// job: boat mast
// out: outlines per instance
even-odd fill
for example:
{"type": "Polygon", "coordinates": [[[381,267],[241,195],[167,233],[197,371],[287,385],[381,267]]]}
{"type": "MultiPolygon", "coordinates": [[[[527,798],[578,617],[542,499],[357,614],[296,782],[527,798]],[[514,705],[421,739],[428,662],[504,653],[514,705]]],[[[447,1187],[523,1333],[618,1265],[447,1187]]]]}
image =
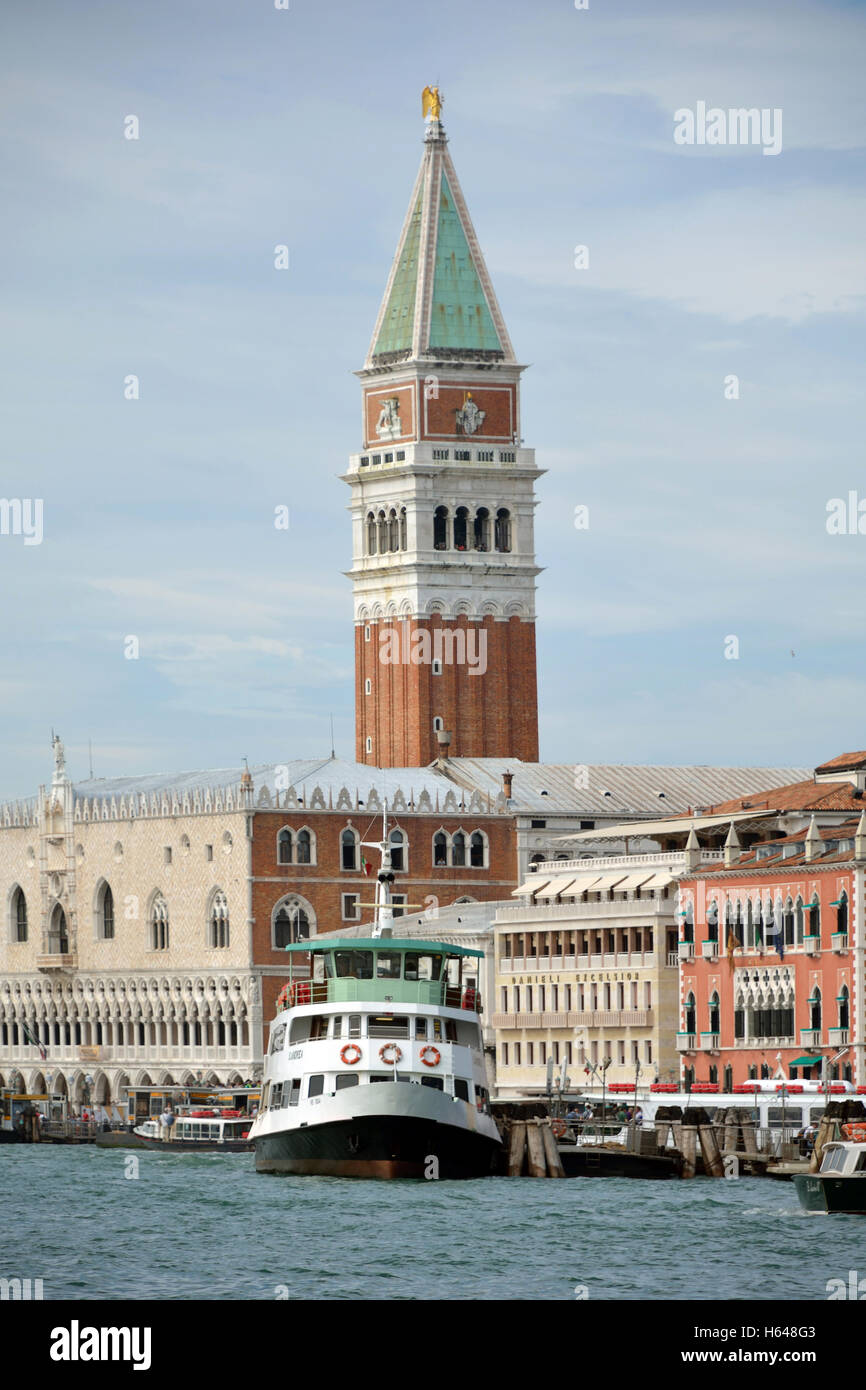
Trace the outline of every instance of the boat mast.
{"type": "Polygon", "coordinates": [[[380,850],[380,866],[377,876],[374,923],[371,933],[372,938],[389,937],[393,934],[393,919],[392,886],[395,876],[392,866],[391,849],[387,825],[387,802],[383,808],[382,839],[378,842],[363,842],[365,846],[380,850]]]}

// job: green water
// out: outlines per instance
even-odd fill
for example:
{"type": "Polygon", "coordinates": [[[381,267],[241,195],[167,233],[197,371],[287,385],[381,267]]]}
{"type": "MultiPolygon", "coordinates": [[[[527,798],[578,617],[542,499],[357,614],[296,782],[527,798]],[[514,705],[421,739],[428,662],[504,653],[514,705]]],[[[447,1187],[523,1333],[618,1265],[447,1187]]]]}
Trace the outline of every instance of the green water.
{"type": "Polygon", "coordinates": [[[464,1183],[377,1182],[256,1175],[251,1155],[196,1155],[55,1147],[3,1146],[0,1150],[0,1277],[43,1279],[45,1299],[374,1299],[573,1300],[582,1285],[589,1299],[826,1300],[826,1282],[866,1268],[866,1216],[810,1216],[801,1210],[792,1184],[756,1179],[647,1182],[618,1179],[522,1180],[490,1179],[464,1183]]]}

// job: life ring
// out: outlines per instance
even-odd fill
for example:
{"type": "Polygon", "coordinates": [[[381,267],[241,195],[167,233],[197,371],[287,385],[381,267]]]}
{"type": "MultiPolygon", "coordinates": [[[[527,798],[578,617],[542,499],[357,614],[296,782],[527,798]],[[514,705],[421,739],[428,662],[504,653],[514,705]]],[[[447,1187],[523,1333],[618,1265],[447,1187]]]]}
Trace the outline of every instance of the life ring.
{"type": "Polygon", "coordinates": [[[419,1055],[422,1062],[425,1066],[434,1067],[438,1065],[441,1059],[441,1055],[438,1049],[432,1045],[426,1045],[420,1051],[419,1055]]]}
{"type": "Polygon", "coordinates": [[[340,1057],[344,1064],[353,1065],[360,1061],[362,1054],[360,1047],[354,1043],[348,1043],[341,1048],[340,1057]],[[349,1057],[348,1053],[355,1054],[349,1057]]]}
{"type": "Polygon", "coordinates": [[[387,1065],[396,1065],[402,1058],[402,1051],[396,1043],[386,1043],[380,1048],[379,1053],[380,1060],[387,1065]],[[391,1054],[386,1057],[386,1053],[391,1054]]]}
{"type": "Polygon", "coordinates": [[[567,1130],[567,1123],[561,1118],[555,1118],[551,1120],[551,1128],[554,1138],[559,1139],[565,1135],[567,1130]]]}

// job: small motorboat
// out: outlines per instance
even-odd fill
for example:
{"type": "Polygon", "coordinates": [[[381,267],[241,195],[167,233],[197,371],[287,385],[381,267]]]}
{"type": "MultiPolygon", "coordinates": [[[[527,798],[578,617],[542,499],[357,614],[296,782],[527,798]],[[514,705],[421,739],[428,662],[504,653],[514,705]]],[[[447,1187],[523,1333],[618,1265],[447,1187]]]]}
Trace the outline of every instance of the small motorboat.
{"type": "MultiPolygon", "coordinates": [[[[819,1171],[812,1173],[794,1175],[793,1180],[801,1204],[808,1212],[866,1214],[866,1132],[863,1138],[852,1138],[828,1143],[824,1146],[819,1171]]],[[[855,1128],[845,1125],[842,1132],[855,1128]]],[[[858,1133],[863,1126],[856,1126],[858,1133]]]]}

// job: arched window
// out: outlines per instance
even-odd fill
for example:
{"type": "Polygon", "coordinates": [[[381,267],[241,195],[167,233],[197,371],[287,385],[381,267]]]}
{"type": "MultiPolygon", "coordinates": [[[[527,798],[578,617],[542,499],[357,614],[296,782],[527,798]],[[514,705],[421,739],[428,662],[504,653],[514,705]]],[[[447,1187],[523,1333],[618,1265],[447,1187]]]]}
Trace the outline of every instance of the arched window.
{"type": "Polygon", "coordinates": [[[345,871],[358,870],[358,837],[354,830],[347,828],[342,832],[340,841],[341,849],[341,868],[345,871]]]}
{"type": "Polygon", "coordinates": [[[293,895],[283,900],[278,904],[273,917],[273,944],[275,949],[284,949],[288,945],[309,939],[312,933],[312,916],[309,904],[293,895]]]}
{"type": "Polygon", "coordinates": [[[311,832],[305,828],[298,831],[296,839],[296,851],[297,857],[296,862],[299,864],[310,864],[314,862],[313,853],[313,841],[311,832]]]}
{"type": "Polygon", "coordinates": [[[367,534],[367,548],[368,554],[373,555],[377,554],[377,532],[376,521],[374,513],[372,511],[367,514],[366,522],[367,534]]]}
{"type": "Polygon", "coordinates": [[[224,892],[217,890],[213,896],[211,905],[210,922],[210,945],[215,948],[228,948],[229,942],[229,916],[227,899],[224,892]]]}
{"type": "Polygon", "coordinates": [[[447,548],[448,519],[448,509],[444,506],[439,505],[435,511],[433,529],[434,548],[438,550],[443,550],[447,548]]]}
{"type": "Polygon", "coordinates": [[[709,1068],[709,1080],[710,1084],[718,1085],[718,1068],[714,1065],[709,1068]]]}
{"type": "Polygon", "coordinates": [[[783,912],[783,927],[784,935],[783,939],[786,946],[791,946],[794,944],[795,932],[795,924],[793,904],[790,895],[786,900],[783,912]]]}
{"type": "Polygon", "coordinates": [[[28,928],[26,898],[21,887],[17,886],[12,894],[11,905],[11,938],[13,942],[22,943],[28,940],[28,928]]]}
{"type": "Polygon", "coordinates": [[[434,732],[438,732],[444,729],[443,719],[439,716],[433,718],[433,728],[434,732]]]}
{"type": "Polygon", "coordinates": [[[811,1029],[820,1031],[822,1024],[822,1013],[821,992],[820,988],[816,986],[808,1001],[810,1009],[810,1025],[811,1029]]]}
{"type": "Polygon", "coordinates": [[[452,866],[459,867],[465,866],[466,860],[466,841],[465,836],[462,831],[457,831],[452,838],[452,856],[451,860],[452,866]]]}
{"type": "Polygon", "coordinates": [[[804,908],[802,898],[798,896],[794,907],[795,927],[795,943],[802,946],[804,937],[804,908]]]}
{"type": "Polygon", "coordinates": [[[483,868],[485,864],[485,837],[480,831],[472,832],[470,839],[470,866],[483,868]]]}
{"type": "Polygon", "coordinates": [[[399,520],[399,545],[401,550],[404,551],[407,549],[407,518],[406,507],[400,509],[399,520]]]}
{"type": "Polygon", "coordinates": [[[433,838],[433,862],[434,866],[447,866],[448,858],[448,838],[444,831],[438,831],[433,838]]]}
{"type": "Polygon", "coordinates": [[[488,551],[490,547],[490,515],[487,508],[482,507],[477,510],[474,522],[474,548],[479,551],[488,551]]]}
{"type": "Polygon", "coordinates": [[[399,533],[399,525],[396,510],[392,508],[389,513],[388,526],[389,550],[394,553],[400,548],[399,533]]]}
{"type": "Polygon", "coordinates": [[[69,948],[67,922],[65,913],[60,903],[56,903],[51,915],[49,928],[50,954],[68,954],[69,948]]]}
{"type": "Polygon", "coordinates": [[[279,864],[290,864],[292,861],[292,848],[293,840],[291,830],[287,828],[280,829],[277,839],[277,847],[278,851],[277,858],[279,864]]]}
{"type": "Polygon", "coordinates": [[[166,950],[169,946],[169,919],[167,903],[161,895],[156,895],[151,908],[151,945],[153,950],[166,950]]]}
{"type": "Polygon", "coordinates": [[[838,1026],[842,1029],[846,1029],[850,1027],[849,1020],[850,1015],[849,1004],[849,991],[847,985],[843,985],[837,1000],[838,1006],[838,1026]]]}
{"type": "Polygon", "coordinates": [[[511,552],[511,519],[509,509],[502,508],[497,511],[495,523],[495,549],[500,552],[511,552]]]}
{"type": "Polygon", "coordinates": [[[387,522],[386,515],[384,510],[380,510],[377,517],[377,546],[379,555],[387,552],[388,546],[388,541],[387,522]]]}
{"type": "Polygon", "coordinates": [[[109,941],[114,938],[115,927],[113,895],[109,885],[104,882],[99,894],[97,913],[97,922],[98,936],[109,941]]]}
{"type": "Polygon", "coordinates": [[[709,1031],[712,1033],[719,1033],[720,1029],[720,1006],[718,993],[714,991],[709,1002],[709,1031]]]}
{"type": "Polygon", "coordinates": [[[456,510],[454,521],[454,548],[460,550],[465,550],[467,547],[467,537],[469,514],[468,510],[464,505],[456,510]]]}
{"type": "Polygon", "coordinates": [[[816,936],[820,936],[821,923],[820,920],[820,908],[818,896],[816,891],[813,895],[809,917],[809,934],[816,936]]]}
{"type": "Polygon", "coordinates": [[[689,1034],[695,1034],[696,1030],[696,1005],[694,995],[690,992],[685,1002],[685,1032],[689,1034]]]}
{"type": "Polygon", "coordinates": [[[391,849],[391,860],[392,868],[396,871],[405,871],[407,867],[408,842],[405,833],[396,827],[390,834],[389,838],[391,849]]]}
{"type": "Polygon", "coordinates": [[[713,900],[710,904],[707,910],[707,918],[708,940],[718,942],[718,930],[719,910],[717,901],[713,900]]]}
{"type": "Polygon", "coordinates": [[[848,928],[848,900],[846,891],[842,890],[837,904],[836,927],[836,933],[847,934],[848,928]]]}

